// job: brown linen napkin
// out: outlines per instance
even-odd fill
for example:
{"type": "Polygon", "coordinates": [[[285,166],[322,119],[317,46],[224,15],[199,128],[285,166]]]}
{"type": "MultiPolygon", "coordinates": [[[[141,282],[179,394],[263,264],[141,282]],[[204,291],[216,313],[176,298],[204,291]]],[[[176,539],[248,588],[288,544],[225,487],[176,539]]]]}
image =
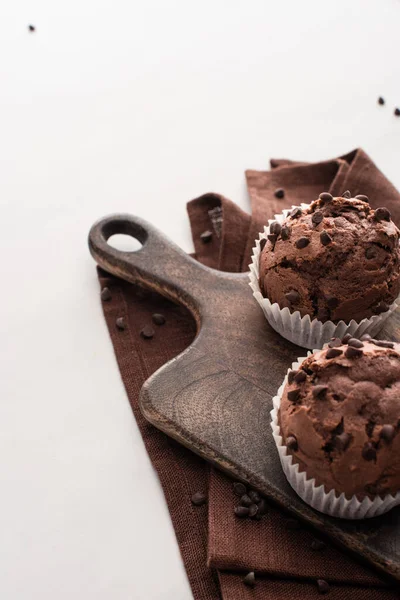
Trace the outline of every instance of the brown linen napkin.
{"type": "MultiPolygon", "coordinates": [[[[224,475],[208,467],[206,463],[148,424],[142,416],[138,407],[138,396],[144,380],[161,365],[184,349],[195,336],[194,322],[185,310],[153,293],[146,293],[135,286],[108,275],[99,269],[100,285],[111,289],[111,299],[103,303],[105,316],[126,390],[148,452],[161,481],[183,559],[195,600],[226,599],[269,598],[273,600],[291,600],[315,598],[317,594],[315,578],[325,578],[331,583],[330,598],[365,598],[385,600],[399,597],[397,592],[387,587],[377,576],[330,546],[319,553],[311,549],[312,536],[307,530],[289,530],[287,518],[271,506],[262,521],[240,521],[233,516],[234,499],[231,481],[224,475]],[[151,323],[151,315],[156,312],[166,315],[166,325],[154,326],[155,336],[150,341],[139,337],[142,327],[151,323]],[[241,572],[256,568],[258,581],[254,591],[243,584],[241,572]],[[206,506],[193,506],[191,496],[198,491],[206,492],[209,486],[208,523],[206,506]],[[125,317],[127,327],[123,331],[116,329],[116,318],[125,317]],[[214,575],[214,569],[218,569],[218,581],[214,575]]],[[[340,194],[348,187],[353,194],[362,193],[369,195],[373,206],[388,206],[398,224],[400,220],[399,194],[361,149],[337,159],[311,165],[280,160],[271,161],[272,172],[246,172],[253,213],[252,218],[228,200],[216,194],[207,194],[189,203],[188,208],[197,259],[212,267],[228,271],[247,270],[254,240],[268,219],[285,207],[315,198],[322,190],[340,194]],[[199,235],[207,229],[213,232],[211,243],[203,244],[199,235]],[[285,196],[281,201],[274,194],[276,188],[284,188],[285,196]]]]}

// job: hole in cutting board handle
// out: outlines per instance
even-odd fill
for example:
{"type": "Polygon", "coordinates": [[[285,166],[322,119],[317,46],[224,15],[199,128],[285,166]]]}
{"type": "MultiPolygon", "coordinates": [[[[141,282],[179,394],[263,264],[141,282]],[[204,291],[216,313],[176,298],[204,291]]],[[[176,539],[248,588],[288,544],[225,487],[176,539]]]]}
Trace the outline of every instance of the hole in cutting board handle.
{"type": "Polygon", "coordinates": [[[120,251],[125,252],[137,252],[142,248],[143,244],[136,238],[131,235],[123,233],[118,234],[114,234],[106,241],[110,246],[120,251]]]}

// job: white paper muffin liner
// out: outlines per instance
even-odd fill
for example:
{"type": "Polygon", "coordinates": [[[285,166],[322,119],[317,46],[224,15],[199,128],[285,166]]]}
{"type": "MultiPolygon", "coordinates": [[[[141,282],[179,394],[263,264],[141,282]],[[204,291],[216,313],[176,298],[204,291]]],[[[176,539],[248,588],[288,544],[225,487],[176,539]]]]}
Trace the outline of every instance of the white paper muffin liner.
{"type": "MultiPolygon", "coordinates": [[[[273,409],[271,413],[271,427],[283,470],[288,481],[293,489],[302,499],[306,503],[318,511],[333,517],[356,520],[374,517],[387,512],[400,503],[400,491],[394,495],[388,495],[382,498],[378,495],[372,500],[366,496],[361,502],[355,495],[348,499],[344,493],[339,493],[334,490],[326,492],[324,485],[317,486],[314,478],[309,479],[305,472],[300,472],[298,463],[293,464],[293,459],[283,442],[278,421],[278,413],[284,388],[287,382],[287,374],[273,401],[273,409]]],[[[301,364],[307,357],[302,357],[292,364],[292,369],[297,370],[301,364]]]]}
{"type": "MultiPolygon", "coordinates": [[[[366,318],[359,322],[352,320],[348,323],[341,321],[336,324],[331,321],[323,322],[316,319],[311,320],[309,315],[302,317],[299,311],[292,312],[286,307],[282,309],[276,302],[272,304],[268,298],[263,297],[259,284],[259,272],[260,244],[261,239],[266,238],[270,232],[270,226],[273,221],[282,222],[293,207],[269,220],[268,226],[264,227],[264,232],[260,233],[253,249],[252,262],[249,266],[250,270],[250,285],[254,297],[261,307],[268,322],[281,336],[298,345],[307,349],[322,348],[325,343],[329,342],[332,337],[342,338],[345,334],[350,333],[353,337],[359,338],[366,333],[374,337],[383,326],[385,321],[398,306],[399,298],[397,298],[385,313],[366,318]]],[[[308,209],[310,205],[302,204],[301,209],[308,209]]]]}

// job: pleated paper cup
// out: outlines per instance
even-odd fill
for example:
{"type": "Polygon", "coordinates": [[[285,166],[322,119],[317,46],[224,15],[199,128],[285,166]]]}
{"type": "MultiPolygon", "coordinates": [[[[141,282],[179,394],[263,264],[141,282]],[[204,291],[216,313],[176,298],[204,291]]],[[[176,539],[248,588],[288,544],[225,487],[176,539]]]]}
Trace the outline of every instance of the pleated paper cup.
{"type": "MultiPolygon", "coordinates": [[[[259,239],[255,243],[255,247],[253,248],[252,261],[249,266],[250,270],[250,285],[254,297],[261,307],[268,322],[281,336],[298,345],[307,349],[322,348],[325,343],[329,342],[332,337],[342,338],[348,333],[358,339],[365,334],[375,337],[383,326],[385,321],[398,306],[399,298],[397,298],[386,312],[366,318],[359,322],[352,320],[348,323],[341,321],[337,323],[330,321],[323,322],[316,319],[311,320],[310,315],[301,316],[299,311],[292,312],[286,307],[282,309],[277,303],[273,303],[261,293],[259,282],[260,241],[270,233],[270,225],[274,220],[281,224],[293,207],[274,217],[259,235],[259,239]]],[[[306,211],[310,206],[302,203],[301,208],[306,211]]]]}
{"type": "MultiPolygon", "coordinates": [[[[284,445],[280,430],[278,415],[284,388],[287,382],[287,374],[273,401],[273,409],[271,413],[271,425],[281,464],[286,477],[291,486],[304,502],[319,512],[335,517],[355,520],[366,519],[384,514],[400,503],[400,491],[395,495],[377,496],[372,499],[366,497],[361,501],[355,496],[348,498],[342,493],[332,490],[326,493],[324,485],[316,485],[315,478],[308,478],[306,472],[300,472],[298,464],[293,462],[293,458],[284,445]]],[[[291,367],[296,371],[307,357],[300,357],[291,367]]]]}

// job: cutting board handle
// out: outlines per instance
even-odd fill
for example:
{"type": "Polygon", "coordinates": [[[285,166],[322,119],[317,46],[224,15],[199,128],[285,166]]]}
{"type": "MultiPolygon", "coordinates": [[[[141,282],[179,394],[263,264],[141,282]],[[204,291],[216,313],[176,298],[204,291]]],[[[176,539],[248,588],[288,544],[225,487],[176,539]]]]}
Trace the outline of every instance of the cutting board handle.
{"type": "Polygon", "coordinates": [[[192,258],[165,236],[156,228],[141,218],[127,214],[116,214],[101,219],[92,226],[88,239],[90,251],[95,260],[104,270],[132,283],[136,283],[149,287],[166,296],[185,305],[192,313],[198,322],[200,321],[200,306],[206,302],[207,292],[215,282],[217,274],[214,270],[204,266],[192,258]],[[125,234],[135,238],[143,245],[139,250],[131,252],[117,250],[107,243],[108,238],[116,234],[125,234]]]}

